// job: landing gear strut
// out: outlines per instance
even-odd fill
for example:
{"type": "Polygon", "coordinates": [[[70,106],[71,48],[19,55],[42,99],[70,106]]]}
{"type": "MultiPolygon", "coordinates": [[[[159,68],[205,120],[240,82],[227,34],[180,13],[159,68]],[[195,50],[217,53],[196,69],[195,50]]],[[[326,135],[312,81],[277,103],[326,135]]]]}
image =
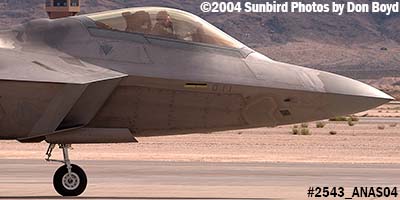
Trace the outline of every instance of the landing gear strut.
{"type": "Polygon", "coordinates": [[[59,162],[65,164],[59,168],[55,173],[53,179],[53,185],[55,189],[60,195],[65,196],[77,196],[81,194],[85,191],[87,184],[87,177],[85,173],[79,166],[75,165],[70,162],[68,154],[68,150],[72,146],[69,144],[58,144],[59,148],[62,149],[63,153],[64,160],[57,160],[51,159],[51,154],[56,145],[54,144],[50,144],[46,152],[46,157],[47,155],[46,161],[52,162],[59,162]]]}

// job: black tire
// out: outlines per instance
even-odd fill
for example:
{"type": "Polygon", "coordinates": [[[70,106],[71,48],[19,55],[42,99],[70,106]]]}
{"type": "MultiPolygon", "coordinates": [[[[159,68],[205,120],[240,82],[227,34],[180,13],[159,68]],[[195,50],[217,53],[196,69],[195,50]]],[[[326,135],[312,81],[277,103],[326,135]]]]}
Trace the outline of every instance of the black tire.
{"type": "Polygon", "coordinates": [[[78,196],[84,192],[86,188],[87,184],[87,177],[85,173],[79,166],[72,164],[71,163],[72,168],[71,170],[71,174],[74,175],[72,179],[65,176],[68,176],[68,170],[66,165],[60,167],[55,173],[53,179],[53,185],[55,189],[60,195],[65,196],[78,196]]]}

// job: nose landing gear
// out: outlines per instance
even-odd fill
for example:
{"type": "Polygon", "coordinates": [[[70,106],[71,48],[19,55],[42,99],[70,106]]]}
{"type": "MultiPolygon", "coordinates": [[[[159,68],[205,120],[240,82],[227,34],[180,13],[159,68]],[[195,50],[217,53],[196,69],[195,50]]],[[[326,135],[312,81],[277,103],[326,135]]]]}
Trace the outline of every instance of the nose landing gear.
{"type": "Polygon", "coordinates": [[[68,153],[68,149],[72,146],[68,144],[59,144],[59,148],[62,149],[63,153],[64,160],[57,160],[51,159],[51,154],[56,145],[54,144],[50,144],[46,152],[47,158],[44,160],[51,162],[59,162],[65,164],[59,168],[55,173],[53,179],[53,185],[55,189],[60,195],[65,196],[77,196],[81,194],[85,191],[87,184],[87,177],[84,171],[79,166],[72,164],[69,159],[68,153]]]}

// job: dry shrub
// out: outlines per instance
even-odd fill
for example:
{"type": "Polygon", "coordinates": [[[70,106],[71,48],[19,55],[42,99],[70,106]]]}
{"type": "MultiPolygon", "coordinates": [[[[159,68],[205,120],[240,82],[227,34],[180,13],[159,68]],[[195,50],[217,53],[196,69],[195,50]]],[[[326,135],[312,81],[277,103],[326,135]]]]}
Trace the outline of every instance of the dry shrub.
{"type": "Polygon", "coordinates": [[[303,135],[311,135],[311,133],[309,129],[307,128],[302,128],[300,132],[302,136],[303,135]]]}
{"type": "Polygon", "coordinates": [[[378,129],[380,130],[384,130],[385,129],[385,125],[378,125],[378,129]]]}
{"type": "Polygon", "coordinates": [[[347,117],[343,116],[336,116],[338,117],[330,118],[329,121],[347,121],[347,117]]]}
{"type": "Polygon", "coordinates": [[[351,121],[353,120],[348,120],[348,125],[351,126],[355,126],[355,122],[351,121]]]}
{"type": "Polygon", "coordinates": [[[321,121],[317,121],[319,122],[316,122],[316,128],[324,128],[326,125],[326,123],[321,121]]]}
{"type": "Polygon", "coordinates": [[[310,130],[306,127],[303,127],[303,124],[302,127],[294,126],[293,126],[292,130],[292,134],[295,135],[311,135],[311,134],[310,130]]]}
{"type": "Polygon", "coordinates": [[[298,126],[294,125],[296,126],[293,126],[292,130],[292,134],[295,135],[299,135],[300,133],[299,128],[298,130],[298,126]]]}

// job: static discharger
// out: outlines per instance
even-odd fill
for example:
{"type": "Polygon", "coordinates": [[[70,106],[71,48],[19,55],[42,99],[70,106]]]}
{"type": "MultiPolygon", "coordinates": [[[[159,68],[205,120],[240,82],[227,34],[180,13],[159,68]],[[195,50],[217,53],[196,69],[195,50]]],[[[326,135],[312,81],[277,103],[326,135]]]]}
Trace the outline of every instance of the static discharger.
{"type": "Polygon", "coordinates": [[[46,4],[45,5],[46,11],[50,19],[62,18],[71,16],[75,16],[76,14],[80,12],[80,0],[46,0],[46,4]]]}

